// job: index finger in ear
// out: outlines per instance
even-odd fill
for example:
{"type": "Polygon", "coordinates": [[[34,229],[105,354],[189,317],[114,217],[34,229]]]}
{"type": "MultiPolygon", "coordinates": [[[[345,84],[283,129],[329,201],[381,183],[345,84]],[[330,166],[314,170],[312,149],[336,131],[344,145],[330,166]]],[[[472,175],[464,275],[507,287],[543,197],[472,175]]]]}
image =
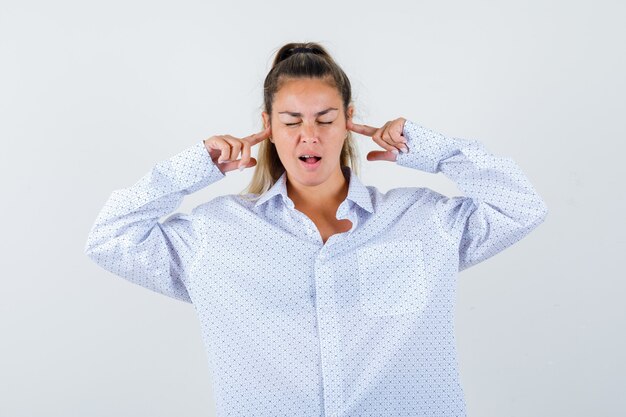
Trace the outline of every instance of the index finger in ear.
{"type": "Polygon", "coordinates": [[[347,128],[357,133],[365,135],[370,137],[379,129],[377,128],[366,125],[358,124],[351,122],[347,123],[347,128]]]}
{"type": "Polygon", "coordinates": [[[270,137],[271,135],[271,127],[267,126],[264,130],[250,135],[242,139],[250,143],[250,145],[254,145],[270,137]]]}

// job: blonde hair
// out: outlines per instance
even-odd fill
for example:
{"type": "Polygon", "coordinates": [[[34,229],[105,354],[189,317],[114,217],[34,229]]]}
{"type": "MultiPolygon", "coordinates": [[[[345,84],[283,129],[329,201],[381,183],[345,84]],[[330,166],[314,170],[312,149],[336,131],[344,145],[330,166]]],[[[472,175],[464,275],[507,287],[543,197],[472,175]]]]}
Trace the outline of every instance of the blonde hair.
{"type": "MultiPolygon", "coordinates": [[[[271,117],[273,101],[276,94],[286,79],[303,78],[317,78],[327,80],[332,86],[336,87],[342,98],[345,117],[352,100],[351,84],[345,73],[322,46],[314,42],[305,43],[289,43],[281,47],[276,54],[272,67],[266,77],[264,83],[264,109],[271,117]]],[[[271,188],[285,171],[274,144],[269,140],[264,140],[259,145],[256,164],[251,182],[240,194],[245,199],[254,200],[271,188]]],[[[340,166],[349,166],[354,175],[359,175],[360,169],[358,149],[349,129],[340,154],[340,166]]]]}

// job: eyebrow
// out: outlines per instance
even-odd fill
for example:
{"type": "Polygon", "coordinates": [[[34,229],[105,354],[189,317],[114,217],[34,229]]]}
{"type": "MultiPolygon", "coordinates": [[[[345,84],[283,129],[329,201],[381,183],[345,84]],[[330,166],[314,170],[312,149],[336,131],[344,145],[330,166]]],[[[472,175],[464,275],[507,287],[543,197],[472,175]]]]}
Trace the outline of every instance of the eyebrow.
{"type": "MultiPolygon", "coordinates": [[[[302,113],[295,112],[283,111],[284,112],[279,112],[279,114],[288,114],[295,117],[299,117],[302,116],[302,113]]],[[[318,115],[322,115],[327,113],[333,110],[339,110],[336,108],[334,108],[330,107],[315,114],[318,115]]]]}

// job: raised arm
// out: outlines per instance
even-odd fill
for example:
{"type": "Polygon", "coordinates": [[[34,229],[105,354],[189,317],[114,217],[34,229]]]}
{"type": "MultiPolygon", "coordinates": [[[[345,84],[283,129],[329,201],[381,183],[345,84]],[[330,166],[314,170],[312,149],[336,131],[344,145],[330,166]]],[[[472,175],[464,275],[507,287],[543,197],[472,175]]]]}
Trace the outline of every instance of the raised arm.
{"type": "Polygon", "coordinates": [[[185,196],[221,179],[225,176],[211,158],[202,141],[157,164],[135,184],[127,188],[114,190],[99,213],[89,234],[84,250],[87,256],[103,268],[134,283],[176,299],[191,302],[185,286],[185,269],[192,259],[195,247],[193,212],[189,215],[181,213],[174,213],[161,223],[160,218],[172,213],[180,204],[185,196]]]}
{"type": "Polygon", "coordinates": [[[368,152],[367,159],[394,161],[398,164],[431,173],[441,172],[455,182],[466,195],[462,196],[448,197],[431,190],[441,225],[459,244],[459,272],[496,254],[521,239],[545,220],[548,212],[547,206],[518,166],[511,158],[493,155],[479,141],[448,137],[403,118],[386,122],[381,128],[347,122],[348,129],[370,137],[385,150],[368,152]],[[398,153],[399,148],[407,151],[398,153]]]}
{"type": "Polygon", "coordinates": [[[500,252],[522,238],[544,221],[548,212],[547,206],[519,167],[511,158],[492,154],[479,141],[449,137],[407,120],[406,120],[401,134],[405,137],[408,152],[397,154],[397,164],[432,173],[441,172],[456,183],[466,196],[447,197],[437,193],[438,197],[436,204],[442,223],[452,235],[459,239],[459,272],[500,252]]]}
{"type": "Polygon", "coordinates": [[[256,159],[251,156],[251,147],[269,137],[272,129],[268,128],[240,139],[229,135],[218,135],[202,141],[159,163],[133,186],[113,191],[97,217],[88,236],[84,251],[91,259],[105,269],[141,286],[182,301],[191,302],[186,285],[186,276],[197,249],[197,240],[194,217],[197,212],[198,206],[189,215],[182,213],[172,213],[180,204],[185,196],[223,178],[226,172],[256,166],[256,159]],[[164,222],[158,220],[165,215],[170,215],[164,222]]]}

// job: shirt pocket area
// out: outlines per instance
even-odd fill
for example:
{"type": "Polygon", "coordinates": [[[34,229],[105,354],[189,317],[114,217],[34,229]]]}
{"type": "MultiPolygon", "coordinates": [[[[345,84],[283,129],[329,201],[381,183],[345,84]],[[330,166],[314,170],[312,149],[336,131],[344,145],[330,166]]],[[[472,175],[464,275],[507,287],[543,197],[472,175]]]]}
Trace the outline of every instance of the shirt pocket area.
{"type": "Polygon", "coordinates": [[[422,311],[429,299],[432,284],[426,276],[422,241],[418,239],[400,239],[370,244],[357,250],[359,286],[359,304],[362,311],[368,316],[381,316],[412,313],[422,311]]]}

